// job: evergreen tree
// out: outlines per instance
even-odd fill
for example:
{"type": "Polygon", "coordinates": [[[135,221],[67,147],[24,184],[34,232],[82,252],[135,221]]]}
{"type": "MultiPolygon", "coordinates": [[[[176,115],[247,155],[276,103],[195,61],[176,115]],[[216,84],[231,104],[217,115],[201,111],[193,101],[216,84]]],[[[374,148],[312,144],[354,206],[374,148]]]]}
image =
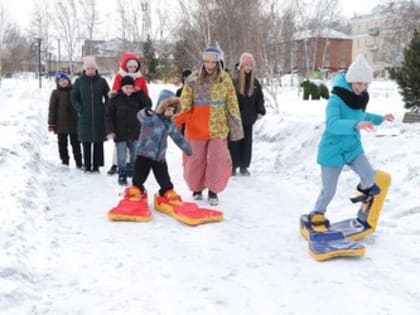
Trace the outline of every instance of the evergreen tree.
{"type": "Polygon", "coordinates": [[[178,70],[177,68],[178,73],[182,73],[183,70],[188,69],[193,69],[197,63],[197,61],[193,59],[191,52],[194,51],[194,50],[188,42],[188,41],[184,40],[180,40],[176,42],[174,50],[174,64],[177,66],[178,70]]]}
{"type": "Polygon", "coordinates": [[[167,81],[176,76],[176,67],[172,64],[169,52],[165,50],[160,55],[157,60],[156,74],[158,79],[167,81]]]}
{"type": "Polygon", "coordinates": [[[142,69],[145,69],[144,73],[148,81],[150,81],[156,78],[157,76],[157,72],[158,60],[156,57],[156,52],[151,39],[149,35],[143,47],[143,54],[145,65],[146,66],[142,69]]]}
{"type": "Polygon", "coordinates": [[[415,30],[413,37],[407,48],[404,49],[404,60],[399,68],[397,67],[390,69],[390,75],[397,83],[404,101],[404,107],[408,109],[414,106],[420,107],[420,34],[415,30]]]}

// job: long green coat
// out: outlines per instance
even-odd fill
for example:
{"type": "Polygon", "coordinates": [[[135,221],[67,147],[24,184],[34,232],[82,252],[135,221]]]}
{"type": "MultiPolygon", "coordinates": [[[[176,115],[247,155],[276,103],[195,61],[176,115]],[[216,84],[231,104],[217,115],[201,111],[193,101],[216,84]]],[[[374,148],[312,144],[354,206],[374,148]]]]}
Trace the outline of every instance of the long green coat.
{"type": "Polygon", "coordinates": [[[78,137],[81,142],[103,142],[105,137],[105,107],[108,100],[108,93],[110,89],[105,79],[101,77],[98,73],[92,77],[87,76],[84,71],[83,73],[75,82],[72,89],[71,96],[72,104],[79,114],[78,121],[78,137]]]}

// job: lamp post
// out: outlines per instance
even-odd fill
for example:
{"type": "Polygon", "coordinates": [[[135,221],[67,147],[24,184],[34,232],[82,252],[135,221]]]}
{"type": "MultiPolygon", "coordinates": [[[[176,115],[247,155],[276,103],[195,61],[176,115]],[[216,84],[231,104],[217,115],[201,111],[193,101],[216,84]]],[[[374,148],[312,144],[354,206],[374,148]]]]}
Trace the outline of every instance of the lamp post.
{"type": "Polygon", "coordinates": [[[38,74],[39,84],[39,88],[42,88],[41,68],[41,43],[42,39],[38,37],[36,38],[35,38],[37,42],[37,46],[38,62],[38,74]]]}

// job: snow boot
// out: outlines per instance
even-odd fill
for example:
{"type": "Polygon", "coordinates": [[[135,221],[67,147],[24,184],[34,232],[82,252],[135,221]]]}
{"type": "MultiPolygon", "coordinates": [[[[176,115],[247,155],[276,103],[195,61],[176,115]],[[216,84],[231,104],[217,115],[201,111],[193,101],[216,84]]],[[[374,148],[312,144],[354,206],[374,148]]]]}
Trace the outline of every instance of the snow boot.
{"type": "Polygon", "coordinates": [[[127,184],[127,180],[126,171],[124,170],[119,170],[118,180],[118,184],[121,185],[126,186],[127,184]]]}
{"type": "Polygon", "coordinates": [[[203,199],[202,192],[202,191],[197,191],[193,192],[193,196],[192,194],[193,199],[199,201],[197,200],[201,200],[203,199]]]}
{"type": "Polygon", "coordinates": [[[232,166],[232,171],[231,176],[237,176],[236,167],[232,166]]]}
{"type": "Polygon", "coordinates": [[[117,165],[112,165],[110,169],[108,170],[107,174],[109,175],[113,175],[117,173],[117,165]]]}
{"type": "Polygon", "coordinates": [[[301,216],[300,221],[300,230],[301,234],[306,240],[310,240],[311,236],[311,233],[324,233],[329,231],[330,223],[323,213],[312,211],[311,213],[307,214],[301,216]]]}
{"type": "Polygon", "coordinates": [[[126,166],[126,176],[129,177],[133,177],[134,172],[134,168],[131,163],[127,163],[126,166]]]}
{"type": "Polygon", "coordinates": [[[358,192],[351,196],[350,199],[352,203],[365,202],[369,202],[374,196],[379,194],[380,192],[380,188],[375,184],[369,188],[365,189],[361,189],[360,185],[357,186],[357,190],[358,192]]]}
{"type": "Polygon", "coordinates": [[[219,202],[219,200],[217,194],[209,190],[208,193],[208,201],[211,206],[217,206],[219,202]]]}
{"type": "Polygon", "coordinates": [[[240,174],[243,176],[250,176],[250,173],[246,167],[240,167],[240,174]]]}
{"type": "Polygon", "coordinates": [[[119,203],[116,207],[112,208],[108,213],[108,219],[112,221],[125,221],[146,222],[151,220],[151,213],[148,206],[147,201],[147,194],[146,190],[142,191],[136,186],[126,187],[123,199],[119,203]]]}

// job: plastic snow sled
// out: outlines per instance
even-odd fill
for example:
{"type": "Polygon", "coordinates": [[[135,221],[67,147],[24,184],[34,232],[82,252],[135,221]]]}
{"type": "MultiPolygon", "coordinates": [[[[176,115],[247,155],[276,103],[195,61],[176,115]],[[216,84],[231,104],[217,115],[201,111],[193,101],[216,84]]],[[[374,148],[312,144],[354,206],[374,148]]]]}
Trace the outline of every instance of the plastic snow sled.
{"type": "Polygon", "coordinates": [[[142,192],[137,186],[126,187],[125,191],[124,198],[119,202],[117,206],[111,209],[108,213],[108,219],[112,221],[127,221],[142,222],[146,222],[151,220],[151,213],[148,206],[147,201],[147,191],[142,192]]]}
{"type": "Polygon", "coordinates": [[[217,222],[223,220],[223,213],[219,211],[208,209],[203,208],[199,208],[196,203],[187,202],[183,202],[180,196],[175,192],[175,191],[171,190],[166,192],[164,196],[160,196],[159,194],[155,194],[154,199],[154,206],[155,210],[159,211],[168,215],[183,223],[193,226],[212,222],[217,222]]]}
{"type": "Polygon", "coordinates": [[[312,225],[309,219],[309,215],[302,215],[300,219],[300,231],[303,237],[308,241],[309,251],[313,258],[318,261],[324,261],[335,257],[352,256],[362,256],[365,254],[365,250],[364,246],[354,241],[346,239],[343,233],[335,231],[330,231],[328,223],[316,226],[312,225]]]}
{"type": "Polygon", "coordinates": [[[341,232],[348,240],[358,240],[371,234],[376,230],[377,225],[390,184],[391,178],[389,174],[381,170],[376,170],[375,184],[379,189],[379,193],[375,195],[370,195],[364,198],[362,194],[357,194],[351,197],[353,203],[362,202],[356,218],[349,219],[337,222],[330,226],[331,231],[341,232]]]}

